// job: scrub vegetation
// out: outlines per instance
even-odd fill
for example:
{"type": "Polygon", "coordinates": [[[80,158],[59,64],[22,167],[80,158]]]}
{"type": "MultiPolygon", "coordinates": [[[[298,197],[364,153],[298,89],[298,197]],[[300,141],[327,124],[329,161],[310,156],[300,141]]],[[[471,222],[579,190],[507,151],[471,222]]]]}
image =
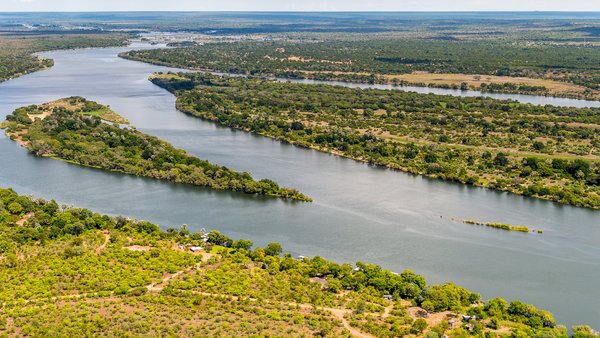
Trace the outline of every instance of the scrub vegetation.
{"type": "MultiPolygon", "coordinates": [[[[568,337],[566,329],[557,324],[550,313],[519,301],[508,302],[500,298],[483,302],[479,295],[454,284],[429,285],[424,278],[408,270],[397,274],[370,263],[340,264],[318,257],[295,259],[288,254],[282,255],[282,247],[277,242],[258,249],[249,240],[234,240],[216,231],[192,234],[185,225],[162,232],[156,224],[118,217],[111,217],[83,209],[61,206],[57,203],[20,195],[9,189],[0,189],[0,279],[3,287],[0,291],[0,336],[158,335],[163,336],[278,336],[443,337],[568,337]],[[202,247],[202,251],[190,251],[191,247],[202,247]]],[[[585,326],[574,327],[575,337],[595,337],[592,330],[585,326]]]]}
{"type": "Polygon", "coordinates": [[[549,106],[538,106],[479,97],[469,98],[421,94],[398,91],[352,89],[328,85],[307,85],[248,78],[218,76],[200,73],[182,73],[178,74],[157,74],[151,79],[154,83],[176,94],[178,109],[186,113],[227,126],[282,140],[294,144],[332,153],[377,165],[401,170],[416,174],[515,193],[590,208],[600,209],[600,111],[595,109],[560,108],[549,106]]]}
{"type": "Polygon", "coordinates": [[[176,182],[208,187],[213,189],[239,191],[250,194],[258,194],[302,201],[312,200],[294,189],[282,188],[272,180],[266,179],[255,181],[250,174],[237,172],[221,166],[215,165],[191,155],[157,138],[138,131],[134,128],[123,127],[115,123],[127,123],[125,119],[113,112],[107,107],[80,97],[74,97],[40,105],[36,105],[20,108],[8,116],[4,126],[8,135],[37,156],[51,157],[86,166],[176,182]],[[116,124],[107,123],[103,120],[108,120],[116,124]]]}

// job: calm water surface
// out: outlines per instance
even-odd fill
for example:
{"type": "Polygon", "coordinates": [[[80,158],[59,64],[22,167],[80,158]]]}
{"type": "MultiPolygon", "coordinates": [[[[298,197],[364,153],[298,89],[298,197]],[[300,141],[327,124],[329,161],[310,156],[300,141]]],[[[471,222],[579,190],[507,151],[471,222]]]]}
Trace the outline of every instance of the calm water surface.
{"type": "MultiPolygon", "coordinates": [[[[110,48],[44,53],[55,60],[54,68],[0,84],[0,116],[8,114],[18,107],[74,95],[79,95],[109,105],[143,131],[155,135],[210,161],[241,171],[247,171],[257,178],[270,177],[285,186],[295,187],[315,199],[315,203],[293,203],[274,199],[227,192],[220,192],[97,170],[32,156],[2,134],[0,138],[0,186],[13,188],[20,192],[93,209],[98,212],[146,219],[167,227],[187,223],[191,229],[216,228],[235,238],[250,238],[259,246],[277,240],[294,254],[319,255],[339,261],[361,261],[377,263],[394,271],[409,269],[424,275],[432,282],[451,281],[482,293],[485,298],[500,296],[510,299],[521,299],[552,311],[561,323],[589,323],[600,329],[600,212],[566,206],[493,191],[437,181],[379,168],[326,154],[287,145],[268,139],[216,126],[185,115],[175,110],[175,97],[146,80],[149,74],[166,68],[119,59],[116,54],[129,48],[110,48]],[[514,233],[463,224],[452,218],[503,222],[526,225],[544,231],[543,235],[514,233]]],[[[524,98],[539,103],[586,105],[583,101],[530,97],[524,98]]]]}

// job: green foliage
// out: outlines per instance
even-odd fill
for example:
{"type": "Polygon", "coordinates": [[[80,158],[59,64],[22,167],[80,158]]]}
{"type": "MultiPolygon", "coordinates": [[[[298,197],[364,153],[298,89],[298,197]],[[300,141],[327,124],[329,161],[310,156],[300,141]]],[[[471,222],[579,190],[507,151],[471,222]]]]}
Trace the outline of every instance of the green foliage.
{"type": "Polygon", "coordinates": [[[281,254],[283,250],[281,244],[274,242],[270,243],[264,248],[264,250],[265,254],[269,256],[277,256],[281,254]]]}
{"type": "Polygon", "coordinates": [[[599,333],[595,331],[590,327],[586,325],[583,325],[579,326],[574,326],[572,327],[573,333],[573,338],[590,338],[599,337],[600,335],[599,333]]]}
{"type": "Polygon", "coordinates": [[[428,326],[426,321],[422,318],[419,318],[413,322],[411,329],[411,332],[417,335],[420,335],[427,327],[428,326]]]}
{"type": "Polygon", "coordinates": [[[474,185],[591,208],[600,208],[600,162],[586,159],[582,155],[600,158],[600,129],[578,125],[600,124],[599,109],[560,108],[549,106],[538,106],[478,97],[474,98],[428,95],[398,91],[365,90],[324,85],[308,85],[212,75],[199,73],[156,75],[152,82],[173,92],[178,96],[177,107],[183,112],[223,125],[286,141],[296,145],[333,153],[377,165],[384,166],[436,178],[474,185]],[[540,151],[531,147],[531,139],[551,138],[540,151]],[[378,114],[363,114],[371,110],[378,114]],[[565,156],[563,160],[554,157],[565,156]]]}
{"type": "Polygon", "coordinates": [[[13,202],[9,204],[7,210],[12,214],[21,214],[23,210],[23,208],[20,203],[13,202]]]}
{"type": "MultiPolygon", "coordinates": [[[[54,108],[51,116],[31,122],[27,116],[37,106],[31,106],[18,109],[7,117],[9,133],[22,129],[20,121],[27,123],[27,133],[21,136],[30,142],[26,145],[30,151],[39,156],[51,156],[82,165],[175,182],[209,187],[213,189],[240,191],[250,194],[259,194],[303,201],[311,201],[308,197],[294,189],[282,188],[276,183],[267,179],[255,181],[250,174],[237,172],[190,155],[166,142],[133,129],[109,124],[94,115],[84,115],[61,108],[54,108]]],[[[98,110],[104,106],[77,98],[85,103],[84,109],[98,110]]]]}
{"type": "Polygon", "coordinates": [[[425,289],[421,297],[422,301],[421,305],[425,310],[437,312],[448,310],[457,310],[475,303],[479,301],[480,297],[468,290],[450,283],[440,285],[435,285],[425,289]]]}

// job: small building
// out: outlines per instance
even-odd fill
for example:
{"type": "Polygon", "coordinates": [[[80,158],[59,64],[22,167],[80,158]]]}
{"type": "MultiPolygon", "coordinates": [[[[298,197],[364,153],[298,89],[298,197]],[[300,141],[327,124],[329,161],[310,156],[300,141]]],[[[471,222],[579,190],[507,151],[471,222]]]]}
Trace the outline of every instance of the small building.
{"type": "Polygon", "coordinates": [[[385,300],[392,301],[394,300],[394,297],[393,296],[388,294],[389,295],[384,295],[383,297],[385,300]]]}
{"type": "Polygon", "coordinates": [[[199,246],[193,246],[188,249],[192,252],[199,252],[203,250],[203,248],[199,246]]]}

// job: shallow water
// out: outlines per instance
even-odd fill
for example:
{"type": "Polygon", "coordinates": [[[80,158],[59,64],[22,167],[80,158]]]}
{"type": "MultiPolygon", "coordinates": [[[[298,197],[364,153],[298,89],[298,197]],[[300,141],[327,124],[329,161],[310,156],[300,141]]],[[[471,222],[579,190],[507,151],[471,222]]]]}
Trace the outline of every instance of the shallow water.
{"type": "MultiPolygon", "coordinates": [[[[250,238],[259,246],[275,240],[295,254],[318,255],[339,261],[361,261],[377,263],[394,271],[409,269],[426,276],[430,282],[451,281],[482,293],[485,298],[500,296],[509,299],[521,299],[552,311],[560,322],[568,324],[585,323],[600,327],[600,287],[600,212],[483,189],[428,179],[364,164],[311,150],[303,149],[246,133],[217,126],[175,111],[175,97],[147,80],[149,73],[167,68],[119,59],[116,55],[132,47],[52,52],[43,55],[56,60],[53,68],[0,84],[0,114],[5,116],[20,106],[78,95],[109,105],[139,129],[164,139],[198,156],[233,169],[250,172],[256,178],[270,177],[285,186],[294,187],[314,198],[315,203],[296,203],[238,193],[222,192],[102,171],[33,156],[4,136],[0,136],[0,187],[11,187],[20,192],[93,209],[98,212],[146,219],[167,227],[188,224],[190,229],[215,228],[235,238],[250,238]],[[520,224],[545,231],[542,235],[516,233],[463,224],[462,218],[520,224]]],[[[564,99],[536,98],[541,103],[564,99]]]]}

